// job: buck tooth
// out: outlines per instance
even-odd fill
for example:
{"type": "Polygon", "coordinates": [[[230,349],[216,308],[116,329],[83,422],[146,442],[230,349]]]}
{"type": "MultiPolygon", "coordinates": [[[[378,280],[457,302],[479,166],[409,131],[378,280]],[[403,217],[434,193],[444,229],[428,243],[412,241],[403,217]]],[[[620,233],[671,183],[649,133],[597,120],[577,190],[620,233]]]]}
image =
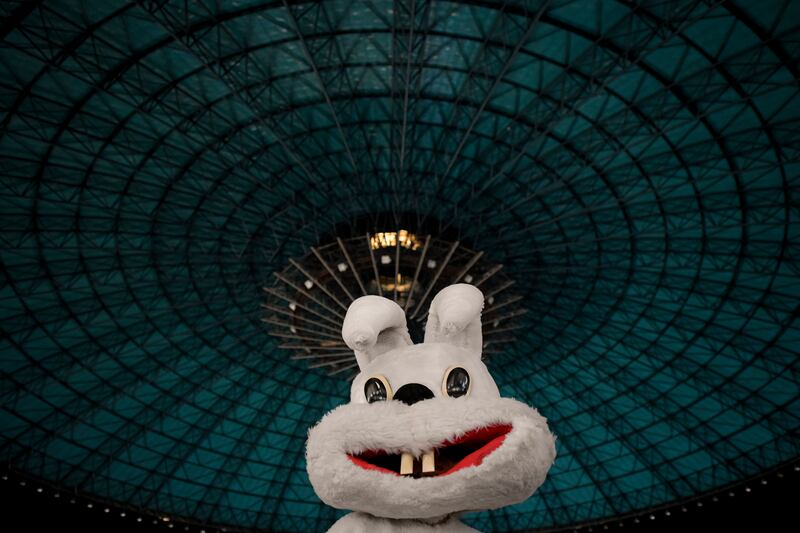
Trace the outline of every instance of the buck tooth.
{"type": "Polygon", "coordinates": [[[424,453],[422,457],[422,473],[430,473],[435,472],[435,466],[434,451],[429,451],[424,453]]]}
{"type": "Polygon", "coordinates": [[[414,458],[411,453],[407,452],[403,452],[401,456],[400,474],[403,475],[413,474],[413,470],[414,458]]]}

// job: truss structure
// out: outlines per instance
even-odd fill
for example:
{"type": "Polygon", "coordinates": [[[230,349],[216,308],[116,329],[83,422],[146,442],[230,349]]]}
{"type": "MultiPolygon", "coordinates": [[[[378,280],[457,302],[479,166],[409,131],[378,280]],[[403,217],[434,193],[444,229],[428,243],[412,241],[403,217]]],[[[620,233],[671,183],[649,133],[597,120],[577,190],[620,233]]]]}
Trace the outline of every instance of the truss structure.
{"type": "Polygon", "coordinates": [[[341,336],[342,327],[348,307],[358,297],[370,294],[392,299],[404,309],[413,342],[423,342],[428,307],[438,291],[451,284],[468,283],[478,287],[484,294],[485,307],[482,312],[483,358],[500,353],[516,340],[519,330],[527,326],[520,319],[526,312],[521,296],[513,294],[514,280],[508,279],[502,271],[503,265],[493,265],[481,260],[485,252],[470,250],[457,241],[452,242],[411,233],[404,229],[344,239],[313,248],[302,259],[289,259],[289,267],[274,274],[276,282],[263,288],[268,295],[263,306],[266,316],[261,320],[270,325],[270,333],[281,341],[279,347],[294,353],[292,359],[309,360],[309,368],[325,368],[331,376],[345,372],[349,382],[358,373],[355,355],[345,344],[341,336]]]}
{"type": "Polygon", "coordinates": [[[538,406],[558,435],[558,460],[542,490],[518,506],[468,516],[471,525],[488,532],[558,527],[596,522],[695,497],[794,459],[800,446],[799,261],[800,127],[800,3],[679,0],[388,1],[28,0],[0,3],[0,316],[1,386],[0,461],[71,490],[208,524],[287,531],[323,531],[338,515],[315,498],[305,474],[303,448],[307,427],[348,397],[348,380],[287,357],[264,323],[264,288],[295,259],[374,213],[411,213],[428,234],[481,251],[509,277],[528,308],[514,341],[488,363],[503,393],[538,406]]]}

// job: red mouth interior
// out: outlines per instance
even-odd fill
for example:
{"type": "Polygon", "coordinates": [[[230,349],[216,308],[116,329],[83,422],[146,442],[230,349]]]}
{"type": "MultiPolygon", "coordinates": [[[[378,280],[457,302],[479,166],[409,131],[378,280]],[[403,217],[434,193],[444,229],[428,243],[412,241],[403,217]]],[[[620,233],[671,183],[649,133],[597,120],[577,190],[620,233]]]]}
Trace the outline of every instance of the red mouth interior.
{"type": "MultiPolygon", "coordinates": [[[[415,477],[439,476],[451,474],[465,467],[480,465],[484,458],[500,446],[513,427],[509,424],[499,424],[486,427],[474,429],[457,438],[445,441],[436,447],[434,452],[436,467],[433,473],[422,473],[419,460],[414,461],[414,473],[410,476],[415,477]]],[[[369,450],[357,455],[346,454],[353,463],[365,469],[375,470],[400,476],[400,454],[391,454],[382,450],[369,450]]]]}

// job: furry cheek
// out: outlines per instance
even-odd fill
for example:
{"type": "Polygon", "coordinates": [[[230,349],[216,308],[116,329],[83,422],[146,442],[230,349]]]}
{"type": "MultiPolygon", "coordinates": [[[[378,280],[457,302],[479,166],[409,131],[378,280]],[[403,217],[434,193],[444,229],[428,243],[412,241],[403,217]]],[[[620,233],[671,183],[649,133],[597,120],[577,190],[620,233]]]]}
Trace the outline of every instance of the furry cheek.
{"type": "Polygon", "coordinates": [[[335,507],[353,509],[388,518],[404,518],[433,517],[466,510],[495,508],[521,501],[530,496],[542,482],[555,456],[554,437],[547,428],[546,420],[533,408],[509,398],[498,398],[491,401],[463,401],[431,400],[410,407],[395,401],[380,405],[342,406],[332,411],[310,431],[306,452],[309,478],[316,492],[325,503],[335,507]],[[479,449],[470,453],[468,449],[460,467],[457,459],[428,475],[418,470],[406,477],[390,469],[366,468],[352,460],[353,455],[381,452],[388,456],[406,453],[418,457],[431,450],[436,450],[437,457],[445,457],[443,450],[449,442],[462,447],[471,443],[479,449]],[[490,445],[482,453],[480,447],[485,445],[490,445]]]}

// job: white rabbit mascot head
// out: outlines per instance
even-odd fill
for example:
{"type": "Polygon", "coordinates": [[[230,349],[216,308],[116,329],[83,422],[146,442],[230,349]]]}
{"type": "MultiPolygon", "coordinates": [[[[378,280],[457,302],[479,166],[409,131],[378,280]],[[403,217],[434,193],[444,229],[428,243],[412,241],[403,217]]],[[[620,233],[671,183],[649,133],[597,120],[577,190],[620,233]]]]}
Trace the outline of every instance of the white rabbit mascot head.
{"type": "MultiPolygon", "coordinates": [[[[498,388],[481,359],[482,337],[480,316],[483,306],[483,293],[472,285],[459,284],[446,287],[432,300],[423,343],[414,345],[408,334],[404,312],[394,301],[378,296],[364,296],[354,301],[349,308],[341,331],[345,342],[354,351],[360,370],[352,384],[350,402],[329,412],[309,433],[306,454],[308,475],[314,489],[322,501],[333,507],[358,511],[362,521],[379,520],[365,529],[392,530],[392,524],[417,524],[421,527],[456,523],[467,530],[456,518],[461,512],[496,508],[524,501],[542,484],[556,454],[555,440],[544,419],[534,408],[513,399],[500,397],[498,388]]],[[[352,514],[340,520],[332,530],[358,530],[352,514]]]]}

